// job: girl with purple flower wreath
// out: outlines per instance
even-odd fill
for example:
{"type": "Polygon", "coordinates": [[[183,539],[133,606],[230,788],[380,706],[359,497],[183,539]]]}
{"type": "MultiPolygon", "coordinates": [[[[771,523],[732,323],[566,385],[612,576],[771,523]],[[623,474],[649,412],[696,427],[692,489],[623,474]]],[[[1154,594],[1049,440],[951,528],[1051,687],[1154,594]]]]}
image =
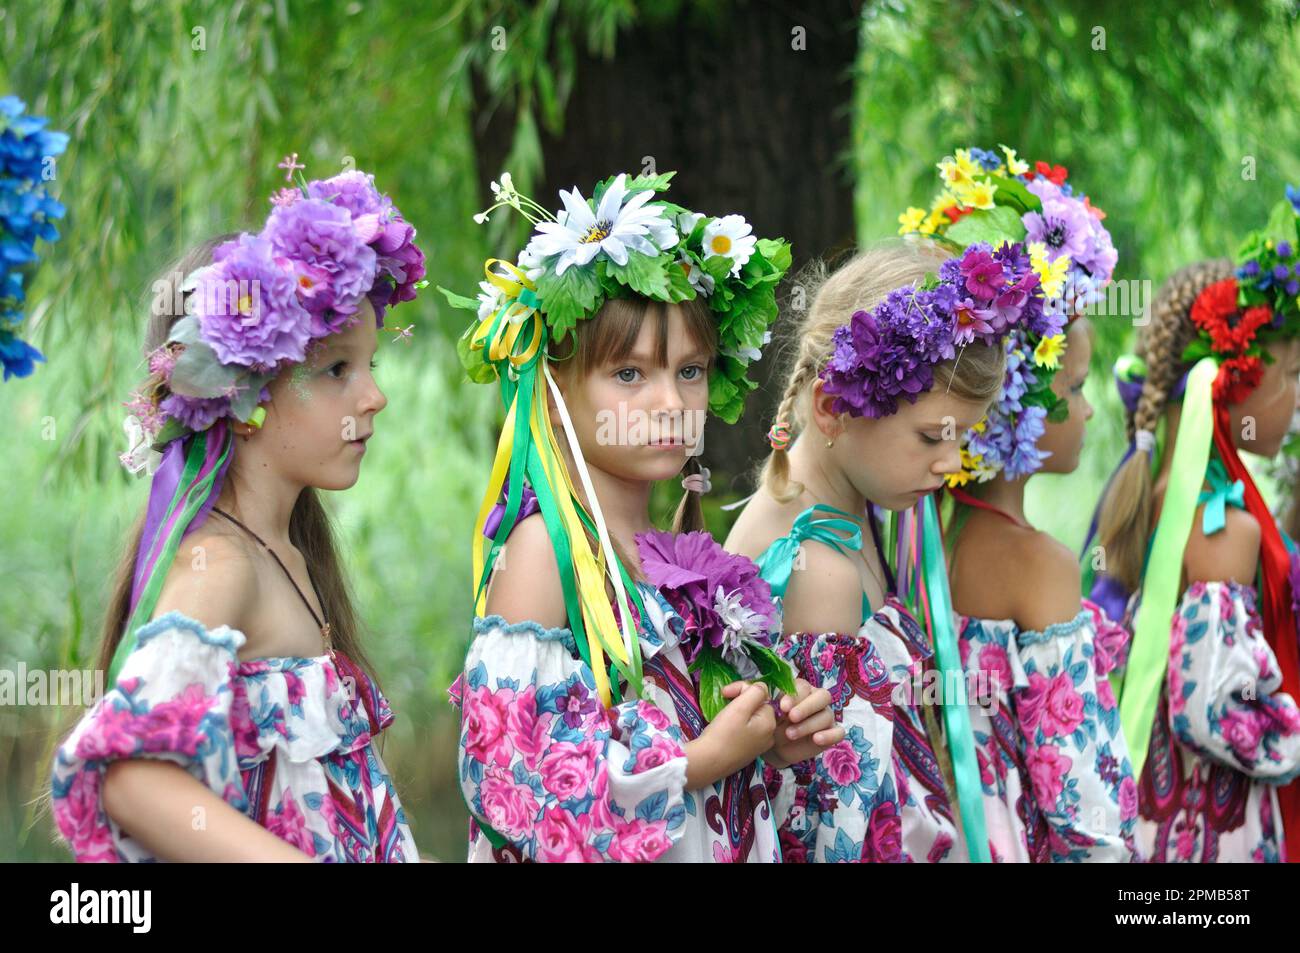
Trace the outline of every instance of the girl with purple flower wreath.
{"type": "Polygon", "coordinates": [[[780,648],[802,677],[829,690],[847,738],[820,757],[768,775],[770,784],[783,806],[782,847],[787,862],[954,862],[972,856],[957,815],[950,747],[933,707],[914,689],[935,673],[935,643],[901,599],[876,511],[911,512],[959,463],[957,438],[984,415],[1003,377],[1003,337],[1008,327],[1039,319],[1037,280],[1018,250],[1011,255],[979,245],[957,262],[936,248],[898,244],[862,251],[828,277],[815,265],[811,306],[792,335],[795,347],[758,486],[728,538],[727,547],[755,558],[782,601],[784,633],[780,648]],[[1005,309],[977,314],[981,294],[966,286],[996,283],[1015,291],[1005,309]]]}
{"type": "MultiPolygon", "coordinates": [[[[1072,551],[1027,520],[1024,503],[1026,482],[1034,472],[1069,473],[1077,467],[1091,407],[1083,393],[1091,356],[1090,329],[1082,311],[1100,298],[1118,260],[1100,211],[1067,183],[1067,169],[1039,161],[1033,170],[1005,146],[1001,152],[960,148],[937,164],[945,186],[932,206],[942,211],[926,234],[959,250],[975,239],[1006,247],[1023,242],[1045,298],[1042,320],[1014,330],[1006,339],[1007,369],[1001,390],[984,420],[963,437],[962,466],[946,477],[954,508],[946,527],[953,605],[960,617],[958,641],[964,677],[974,693],[970,707],[991,858],[1009,862],[1123,862],[1133,859],[1137,792],[1109,676],[1128,636],[1096,603],[1080,601],[1081,573],[1072,551]]],[[[1003,289],[968,281],[967,289],[988,299],[980,309],[1000,307],[1003,289]]],[[[909,212],[899,219],[908,232],[909,212]]]]}
{"type": "Polygon", "coordinates": [[[479,301],[447,293],[451,304],[478,312],[459,349],[472,381],[497,382],[508,414],[474,535],[476,616],[463,674],[451,691],[461,711],[459,781],[471,815],[470,861],[655,861],[770,862],[779,859],[775,822],[763,782],[762,762],[781,764],[811,758],[843,737],[827,708],[830,694],[796,682],[787,663],[770,646],[779,623],[769,590],[751,561],[724,552],[702,528],[699,495],[708,485],[696,457],[706,407],[734,422],[753,383],[745,375],[776,312],[774,288],[790,264],[790,247],[782,240],[757,239],[740,215],[711,217],[687,211],[662,197],[673,173],[601,181],[588,201],[575,189],[560,194],[565,209],[555,216],[516,192],[508,176],[492,186],[500,206],[523,212],[537,228],[517,262],[490,260],[479,301]],[[684,474],[685,493],[671,533],[654,530],[648,511],[652,483],[684,474]]]}
{"type": "Polygon", "coordinates": [[[365,174],[355,171],[281,190],[263,230],[211,239],[182,257],[156,282],[146,340],[150,377],[132,399],[124,466],[153,477],[148,507],[133,530],[106,619],[100,661],[111,687],[57,748],[51,781],[54,819],[78,861],[236,861],[398,862],[419,860],[403,809],[374,742],[394,717],[370,670],[320,491],[352,487],[386,399],[373,377],[373,359],[385,309],[414,297],[425,271],[413,228],[365,174]]]}

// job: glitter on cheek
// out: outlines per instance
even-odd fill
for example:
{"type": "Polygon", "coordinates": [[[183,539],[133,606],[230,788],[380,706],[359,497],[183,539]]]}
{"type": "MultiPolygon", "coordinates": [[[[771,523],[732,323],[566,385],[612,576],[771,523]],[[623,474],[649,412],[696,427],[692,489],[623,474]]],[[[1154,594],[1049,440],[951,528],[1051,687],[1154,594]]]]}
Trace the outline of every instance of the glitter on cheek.
{"type": "Polygon", "coordinates": [[[289,382],[290,387],[298,398],[305,403],[311,402],[313,396],[306,383],[310,376],[310,370],[306,364],[298,364],[291,370],[289,382]]]}

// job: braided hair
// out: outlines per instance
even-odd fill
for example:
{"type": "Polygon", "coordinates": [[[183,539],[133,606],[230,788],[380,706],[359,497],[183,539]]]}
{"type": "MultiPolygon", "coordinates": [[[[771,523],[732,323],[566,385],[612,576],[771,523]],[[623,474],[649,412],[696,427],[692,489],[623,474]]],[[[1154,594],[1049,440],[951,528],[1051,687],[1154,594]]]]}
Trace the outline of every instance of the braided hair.
{"type": "MultiPolygon", "coordinates": [[[[1137,352],[1148,368],[1136,408],[1125,420],[1130,441],[1138,431],[1152,432],[1167,410],[1170,395],[1186,367],[1181,354],[1198,332],[1189,315],[1198,296],[1210,285],[1233,276],[1233,265],[1227,258],[1197,262],[1175,272],[1161,288],[1152,303],[1147,324],[1140,339],[1137,352]]],[[[1152,468],[1154,451],[1139,447],[1117,472],[1105,494],[1099,513],[1098,541],[1107,555],[1106,571],[1132,591],[1140,585],[1148,537],[1154,514],[1152,468]]]]}

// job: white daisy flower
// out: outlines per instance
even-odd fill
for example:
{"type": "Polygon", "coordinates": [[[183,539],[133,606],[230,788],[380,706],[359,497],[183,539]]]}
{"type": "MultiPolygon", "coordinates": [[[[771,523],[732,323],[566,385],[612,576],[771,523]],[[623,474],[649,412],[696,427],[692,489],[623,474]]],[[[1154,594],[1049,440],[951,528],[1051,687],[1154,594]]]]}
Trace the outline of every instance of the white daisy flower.
{"type": "Polygon", "coordinates": [[[477,297],[479,304],[477,314],[480,321],[485,319],[500,309],[502,294],[500,289],[488,281],[480,281],[479,286],[481,291],[477,297]]]}
{"type": "Polygon", "coordinates": [[[766,617],[753,611],[743,604],[740,590],[727,594],[720,585],[716,591],[714,608],[725,628],[720,652],[724,660],[733,666],[741,678],[755,678],[761,673],[744,648],[745,643],[762,644],[760,637],[766,632],[769,621],[766,617]]]}
{"type": "Polygon", "coordinates": [[[748,347],[750,348],[729,349],[725,348],[720,351],[724,356],[728,356],[738,360],[752,362],[760,360],[762,356],[762,352],[761,347],[765,347],[771,340],[771,332],[769,330],[764,332],[764,336],[759,348],[748,347]]]}
{"type": "Polygon", "coordinates": [[[626,187],[626,175],[621,173],[605,192],[594,213],[576,188],[559,194],[565,208],[557,222],[541,222],[526,250],[542,258],[560,255],[555,267],[557,275],[562,275],[572,265],[586,266],[602,252],[618,265],[627,264],[629,250],[656,257],[661,249],[651,240],[667,242],[671,248],[678,240],[671,223],[664,219],[662,207],[644,208],[656,193],[649,190],[641,191],[628,198],[626,187]]]}
{"type": "Polygon", "coordinates": [[[712,295],[715,285],[714,278],[691,259],[683,254],[677,260],[678,265],[687,275],[690,285],[697,293],[704,297],[712,295]]]}
{"type": "Polygon", "coordinates": [[[704,258],[719,256],[730,258],[733,263],[730,274],[735,277],[754,252],[757,243],[750,225],[741,215],[727,215],[712,221],[704,228],[703,236],[704,258]]]}

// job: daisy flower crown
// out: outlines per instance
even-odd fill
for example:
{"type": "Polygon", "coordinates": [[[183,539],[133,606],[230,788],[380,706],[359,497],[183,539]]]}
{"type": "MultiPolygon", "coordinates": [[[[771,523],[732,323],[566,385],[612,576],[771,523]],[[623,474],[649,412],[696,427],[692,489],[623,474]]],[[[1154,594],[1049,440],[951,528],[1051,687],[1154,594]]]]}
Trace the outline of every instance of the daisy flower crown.
{"type": "Polygon", "coordinates": [[[1191,364],[1209,355],[1219,359],[1220,369],[1213,386],[1213,398],[1230,404],[1242,401],[1260,382],[1264,363],[1272,360],[1264,347],[1270,341],[1300,337],[1300,189],[1287,185],[1285,201],[1276,205],[1265,228],[1247,235],[1235,256],[1235,277],[1216,282],[1203,290],[1194,302],[1189,314],[1199,333],[1184,350],[1181,358],[1191,364]]]}
{"type": "Polygon", "coordinates": [[[1050,331],[1058,320],[1045,309],[1040,279],[1022,245],[1004,242],[997,250],[982,241],[967,248],[960,258],[947,260],[919,286],[894,289],[871,311],[860,310],[834,332],[832,355],[819,374],[825,392],[834,396],[833,411],[876,418],[896,414],[901,398],[913,403],[933,386],[933,366],[957,357],[958,350],[970,344],[999,345],[1004,337],[1017,331],[1041,334],[1050,331]]]}
{"type": "Polygon", "coordinates": [[[747,375],[749,365],[760,358],[778,312],[775,290],[791,263],[790,245],[782,239],[758,238],[742,215],[714,217],[691,211],[661,198],[675,172],[633,177],[623,173],[596,184],[588,200],[577,188],[560,192],[562,208],[554,214],[516,190],[508,172],[491,186],[496,202],[474,218],[482,224],[499,208],[513,208],[536,226],[530,240],[514,262],[489,259],[477,300],[440,289],[453,307],[477,311],[477,316],[457,347],[471,380],[487,383],[511,372],[533,354],[544,353],[547,340],[565,338],[580,320],[593,316],[608,299],[636,296],[671,303],[702,298],[718,321],[719,354],[710,372],[710,410],[731,424],[741,416],[746,395],[757,386],[747,375]],[[533,314],[541,316],[535,327],[522,330],[533,314]]]}
{"type": "Polygon", "coordinates": [[[1064,421],[1068,405],[1050,389],[1065,346],[1064,325],[1103,299],[1119,256],[1103,223],[1105,214],[1069,183],[1067,168],[1040,161],[1031,166],[1005,145],[998,152],[978,148],[958,149],[937,164],[943,184],[928,210],[911,207],[899,217],[901,235],[920,234],[960,250],[974,242],[1023,243],[1041,283],[1048,318],[1039,328],[1016,328],[1004,338],[1007,360],[1003,387],[985,419],[962,438],[962,470],[948,476],[949,486],[960,486],[974,479],[984,482],[1003,472],[1014,478],[1038,471],[1047,455],[1036,447],[1048,421],[1064,421]]]}
{"type": "MultiPolygon", "coordinates": [[[[281,188],[271,199],[273,209],[259,233],[245,232],[215,248],[211,263],[184,277],[178,292],[184,295],[184,316],[174,323],[166,343],[149,355],[150,385],[134,394],[125,426],[131,445],[121,460],[131,472],[152,471],[164,445],[226,419],[260,425],[265,413],[258,405],[269,397],[265,387],[285,367],[305,361],[311,343],[338,332],[356,320],[363,297],[372,302],[380,328],[388,307],[413,299],[424,284],[424,254],[414,242],[416,233],[390,199],[374,187],[372,174],[348,170],[328,179],[306,181],[298,172],[299,188],[281,188]]],[[[289,182],[302,167],[295,153],[280,164],[289,182]]],[[[409,327],[399,334],[409,339],[409,327]]]]}

